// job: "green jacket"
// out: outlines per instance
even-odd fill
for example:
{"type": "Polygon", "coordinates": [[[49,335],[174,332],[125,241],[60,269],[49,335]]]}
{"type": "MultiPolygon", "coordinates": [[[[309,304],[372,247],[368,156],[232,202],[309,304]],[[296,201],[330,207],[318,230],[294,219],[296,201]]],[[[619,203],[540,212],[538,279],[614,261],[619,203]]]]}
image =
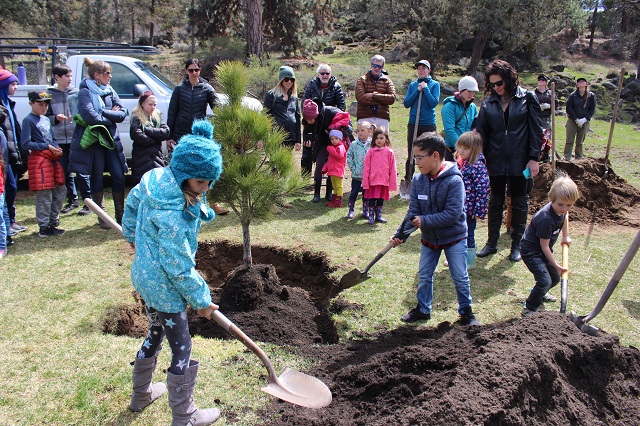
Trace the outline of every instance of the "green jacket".
{"type": "Polygon", "coordinates": [[[85,130],[81,139],[80,144],[83,149],[87,149],[95,143],[98,142],[104,147],[111,150],[115,149],[115,143],[113,138],[106,126],[102,125],[88,125],[85,120],[83,120],[79,113],[73,117],[74,122],[79,125],[85,127],[85,130]]]}

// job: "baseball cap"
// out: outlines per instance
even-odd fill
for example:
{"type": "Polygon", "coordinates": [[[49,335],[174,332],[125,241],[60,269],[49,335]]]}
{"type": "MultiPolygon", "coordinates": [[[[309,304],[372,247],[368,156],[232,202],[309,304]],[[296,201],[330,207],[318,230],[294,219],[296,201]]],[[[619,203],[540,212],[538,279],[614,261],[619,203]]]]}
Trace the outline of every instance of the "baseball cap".
{"type": "Polygon", "coordinates": [[[420,65],[424,65],[425,66],[431,70],[431,67],[429,61],[425,60],[420,60],[414,64],[416,68],[420,65]]]}

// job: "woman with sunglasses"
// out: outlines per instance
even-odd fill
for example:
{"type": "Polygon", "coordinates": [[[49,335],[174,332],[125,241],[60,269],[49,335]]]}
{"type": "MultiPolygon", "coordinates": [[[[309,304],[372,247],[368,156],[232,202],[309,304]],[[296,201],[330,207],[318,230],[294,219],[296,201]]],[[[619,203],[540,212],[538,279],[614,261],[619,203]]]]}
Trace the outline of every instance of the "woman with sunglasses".
{"type": "Polygon", "coordinates": [[[512,214],[510,227],[512,240],[509,260],[515,262],[520,261],[520,242],[527,222],[528,200],[527,182],[529,177],[535,177],[539,171],[538,158],[542,140],[541,111],[539,102],[533,93],[519,86],[518,74],[510,64],[502,60],[494,60],[486,69],[484,74],[485,94],[477,120],[476,129],[484,137],[484,150],[490,181],[490,194],[488,216],[488,239],[484,248],[477,253],[477,257],[485,257],[497,252],[507,187],[511,190],[512,214]]]}
{"type": "Polygon", "coordinates": [[[183,135],[190,134],[193,120],[205,118],[208,106],[213,110],[217,104],[217,99],[216,92],[206,79],[200,76],[201,68],[199,64],[199,60],[195,58],[191,58],[186,61],[184,71],[186,76],[181,84],[175,87],[171,97],[167,117],[167,124],[170,130],[171,139],[167,141],[170,148],[176,144],[183,135]]]}
{"type": "MultiPolygon", "coordinates": [[[[124,210],[125,174],[128,170],[118,130],[117,124],[123,122],[128,114],[115,91],[110,85],[112,74],[111,66],[106,61],[85,59],[88,77],[80,83],[77,101],[78,113],[74,115],[75,127],[71,143],[69,158],[69,171],[76,173],[76,185],[82,199],[90,198],[98,205],[103,207],[103,175],[105,168],[110,172],[112,183],[112,191],[116,220],[120,224],[124,210]],[[107,147],[98,141],[87,147],[80,145],[84,138],[85,129],[90,126],[104,126],[113,140],[113,144],[106,143],[107,147]]],[[[79,214],[84,216],[92,213],[85,205],[79,214]]],[[[102,228],[109,229],[108,225],[99,218],[98,222],[102,228]]]]}
{"type": "Polygon", "coordinates": [[[297,93],[297,88],[295,76],[293,69],[288,66],[282,66],[279,70],[278,83],[274,88],[266,93],[264,100],[264,105],[267,114],[273,117],[276,123],[287,133],[287,137],[284,143],[287,146],[295,147],[296,152],[301,149],[301,128],[300,108],[297,93]]]}

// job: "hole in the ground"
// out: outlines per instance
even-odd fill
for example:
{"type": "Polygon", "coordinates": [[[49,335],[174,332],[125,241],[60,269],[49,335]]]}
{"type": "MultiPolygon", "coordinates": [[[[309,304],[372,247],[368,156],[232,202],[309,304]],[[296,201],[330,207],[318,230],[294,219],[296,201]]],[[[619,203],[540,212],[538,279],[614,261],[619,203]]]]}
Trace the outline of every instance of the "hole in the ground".
{"type": "MultiPolygon", "coordinates": [[[[329,310],[332,298],[338,294],[337,282],[328,275],[336,269],[330,265],[325,255],[321,253],[303,252],[264,246],[252,246],[254,266],[249,271],[242,266],[243,249],[241,245],[226,241],[200,242],[196,259],[197,268],[210,286],[213,299],[220,307],[220,311],[232,321],[253,340],[283,345],[304,345],[318,343],[328,344],[338,342],[336,327],[331,319],[329,310]]],[[[146,333],[148,323],[141,298],[134,291],[135,306],[119,307],[109,313],[103,327],[103,331],[114,334],[141,337],[146,333]]],[[[229,338],[228,333],[213,321],[206,320],[189,310],[189,325],[191,334],[206,337],[229,338]]]]}

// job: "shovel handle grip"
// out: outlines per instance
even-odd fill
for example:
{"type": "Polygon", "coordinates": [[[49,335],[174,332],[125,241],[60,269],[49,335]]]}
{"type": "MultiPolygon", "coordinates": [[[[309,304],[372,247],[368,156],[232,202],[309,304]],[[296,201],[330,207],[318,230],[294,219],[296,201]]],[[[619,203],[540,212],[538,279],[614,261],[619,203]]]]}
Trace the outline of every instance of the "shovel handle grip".
{"type": "Polygon", "coordinates": [[[218,310],[214,310],[212,316],[212,318],[224,329],[230,334],[241,342],[257,356],[267,369],[269,376],[269,381],[277,380],[277,375],[271,362],[265,352],[260,349],[255,342],[254,342],[231,321],[223,314],[218,310]]]}

